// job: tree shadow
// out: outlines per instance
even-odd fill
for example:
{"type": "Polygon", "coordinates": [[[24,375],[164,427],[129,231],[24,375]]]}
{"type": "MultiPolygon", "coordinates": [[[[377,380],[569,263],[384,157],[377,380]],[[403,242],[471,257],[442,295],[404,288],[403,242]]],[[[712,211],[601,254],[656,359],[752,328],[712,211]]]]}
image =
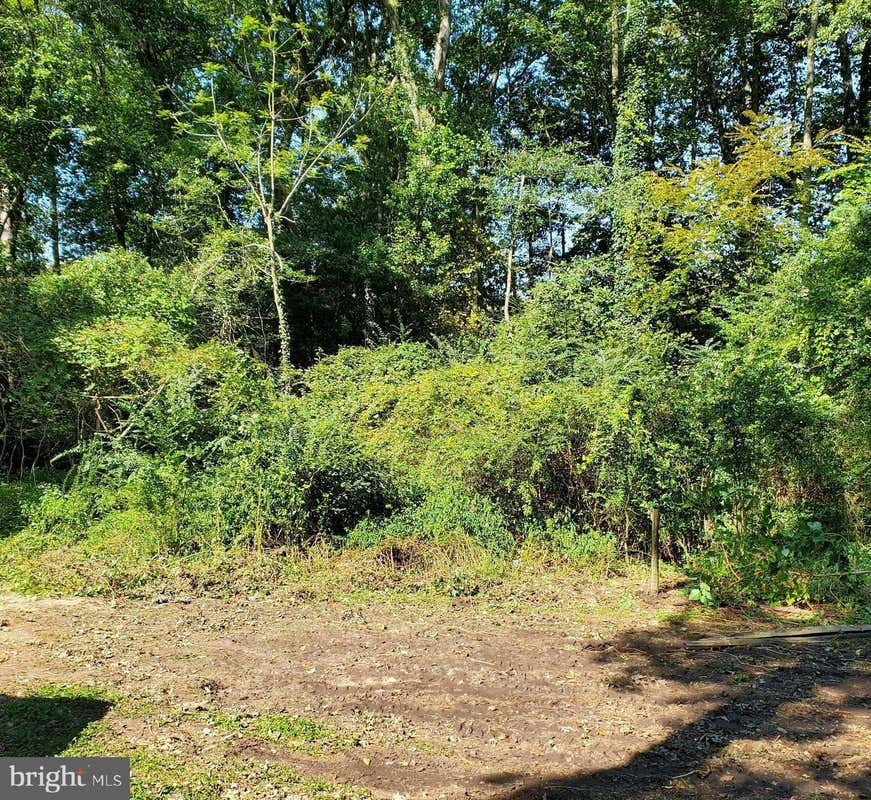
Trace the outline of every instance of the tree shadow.
{"type": "MultiPolygon", "coordinates": [[[[823,782],[838,796],[871,798],[871,754],[864,773],[840,779],[834,761],[818,752],[814,757],[808,748],[841,732],[844,712],[851,709],[871,710],[869,675],[861,666],[871,652],[867,639],[795,646],[765,643],[756,646],[715,650],[693,650],[685,648],[674,624],[660,631],[623,634],[596,654],[595,661],[616,666],[612,689],[633,694],[650,690],[651,679],[665,679],[693,689],[693,699],[715,705],[692,722],[676,728],[660,742],[617,766],[545,778],[502,774],[487,776],[486,783],[512,787],[494,796],[496,800],[638,800],[668,797],[706,797],[742,800],[804,796],[816,782],[823,782]],[[803,742],[806,756],[799,764],[789,758],[792,773],[750,770],[743,764],[727,771],[706,766],[721,756],[732,742],[746,741],[790,745],[803,742]],[[818,690],[837,687],[844,699],[834,702],[823,701],[818,690]],[[801,711],[802,701],[813,700],[813,715],[801,711]]],[[[677,696],[672,704],[684,702],[677,696]]]]}
{"type": "Polygon", "coordinates": [[[113,705],[108,701],[86,696],[31,696],[27,697],[0,695],[0,756],[28,757],[51,756],[59,755],[92,723],[101,719],[113,705]]]}

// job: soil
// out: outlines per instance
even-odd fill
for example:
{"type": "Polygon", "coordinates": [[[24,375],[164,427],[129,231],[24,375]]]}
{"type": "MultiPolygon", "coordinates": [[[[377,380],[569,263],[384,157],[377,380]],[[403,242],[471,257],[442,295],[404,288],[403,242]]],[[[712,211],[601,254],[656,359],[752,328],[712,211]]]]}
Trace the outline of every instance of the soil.
{"type": "Polygon", "coordinates": [[[723,611],[697,617],[674,590],[651,604],[634,596],[628,608],[612,603],[587,614],[527,603],[494,606],[480,600],[422,603],[305,603],[290,597],[166,600],[39,599],[0,595],[0,695],[22,695],[43,683],[93,684],[147,704],[148,713],[110,711],[106,718],[116,735],[133,747],[145,745],[216,763],[228,758],[282,764],[303,775],[369,788],[375,797],[511,800],[574,798],[871,798],[871,639],[853,639],[801,646],[769,643],[749,648],[687,650],[684,641],[705,635],[771,626],[771,621],[723,611]],[[346,735],[347,746],[293,748],[240,731],[218,735],[202,719],[210,713],[251,715],[282,713],[307,717],[346,735]]]}

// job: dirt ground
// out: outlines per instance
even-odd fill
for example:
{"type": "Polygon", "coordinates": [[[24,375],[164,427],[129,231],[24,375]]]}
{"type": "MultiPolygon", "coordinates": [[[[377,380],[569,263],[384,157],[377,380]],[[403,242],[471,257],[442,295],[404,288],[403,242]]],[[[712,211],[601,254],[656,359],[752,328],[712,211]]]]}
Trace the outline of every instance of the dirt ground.
{"type": "Polygon", "coordinates": [[[709,651],[686,650],[684,641],[712,632],[754,629],[772,622],[722,611],[698,616],[674,590],[652,604],[638,598],[589,606],[591,613],[525,604],[494,607],[481,600],[381,604],[302,602],[289,597],[150,601],[0,597],[0,695],[19,696],[44,683],[96,685],[138,702],[141,712],[111,708],[105,717],[118,741],[217,764],[227,759],[276,762],[304,775],[370,789],[375,797],[511,800],[573,798],[871,798],[871,639],[797,647],[778,645],[709,651]],[[283,713],[303,716],[348,734],[347,745],[312,750],[289,747],[241,731],[217,731],[204,722],[210,713],[251,715],[283,713]]]}

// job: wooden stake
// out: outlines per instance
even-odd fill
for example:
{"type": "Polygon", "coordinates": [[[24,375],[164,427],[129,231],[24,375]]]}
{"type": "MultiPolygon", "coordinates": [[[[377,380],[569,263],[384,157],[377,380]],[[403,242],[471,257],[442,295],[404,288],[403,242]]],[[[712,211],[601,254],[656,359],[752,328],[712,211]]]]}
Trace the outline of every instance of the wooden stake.
{"type": "Polygon", "coordinates": [[[650,554],[650,570],[648,590],[650,594],[655,595],[659,593],[660,584],[659,559],[660,507],[656,506],[651,509],[650,515],[651,523],[650,554]]]}

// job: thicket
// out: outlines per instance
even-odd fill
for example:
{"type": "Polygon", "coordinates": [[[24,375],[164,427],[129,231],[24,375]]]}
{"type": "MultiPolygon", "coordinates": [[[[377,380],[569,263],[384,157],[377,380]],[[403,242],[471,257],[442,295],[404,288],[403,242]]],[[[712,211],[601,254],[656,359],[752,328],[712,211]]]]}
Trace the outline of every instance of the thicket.
{"type": "Polygon", "coordinates": [[[614,290],[597,288],[592,274],[601,264],[582,261],[535,289],[518,316],[467,345],[410,342],[344,349],[281,384],[265,365],[197,324],[203,310],[184,272],[168,273],[129,253],[109,252],[27,280],[8,280],[2,303],[4,458],[24,480],[3,484],[0,565],[6,580],[39,587],[41,560],[46,554],[73,569],[80,559],[105,562],[119,584],[147,579],[149,560],[240,547],[274,550],[325,539],[338,545],[369,546],[410,539],[449,545],[460,536],[499,559],[531,546],[583,565],[615,565],[620,555],[645,552],[650,507],[662,508],[664,555],[684,564],[707,599],[834,599],[862,593],[867,568],[869,372],[867,368],[871,219],[866,211],[841,213],[826,240],[799,252],[773,274],[758,303],[731,311],[719,346],[691,346],[626,312],[615,317],[614,290]],[[27,477],[35,464],[54,473],[27,477]]]}
{"type": "MultiPolygon", "coordinates": [[[[415,549],[499,564],[531,554],[591,571],[649,556],[651,511],[661,514],[660,553],[688,572],[693,596],[705,602],[822,600],[868,607],[871,566],[871,181],[867,145],[871,52],[867,10],[853,3],[818,3],[812,36],[808,7],[786,3],[539,3],[505,14],[490,4],[454,10],[451,58],[439,49],[429,76],[428,41],[444,19],[444,4],[379,5],[357,15],[310,4],[262,5],[241,16],[231,6],[166,2],[148,4],[10,6],[0,26],[0,107],[0,580],[9,587],[52,590],[80,572],[79,591],[111,591],[145,584],[168,562],[223,563],[235,553],[286,555],[317,543],[402,557],[415,549]],[[810,73],[801,87],[794,76],[799,38],[817,58],[818,100],[810,73]]],[[[458,579],[450,591],[473,591],[476,583],[458,579]]]]}

